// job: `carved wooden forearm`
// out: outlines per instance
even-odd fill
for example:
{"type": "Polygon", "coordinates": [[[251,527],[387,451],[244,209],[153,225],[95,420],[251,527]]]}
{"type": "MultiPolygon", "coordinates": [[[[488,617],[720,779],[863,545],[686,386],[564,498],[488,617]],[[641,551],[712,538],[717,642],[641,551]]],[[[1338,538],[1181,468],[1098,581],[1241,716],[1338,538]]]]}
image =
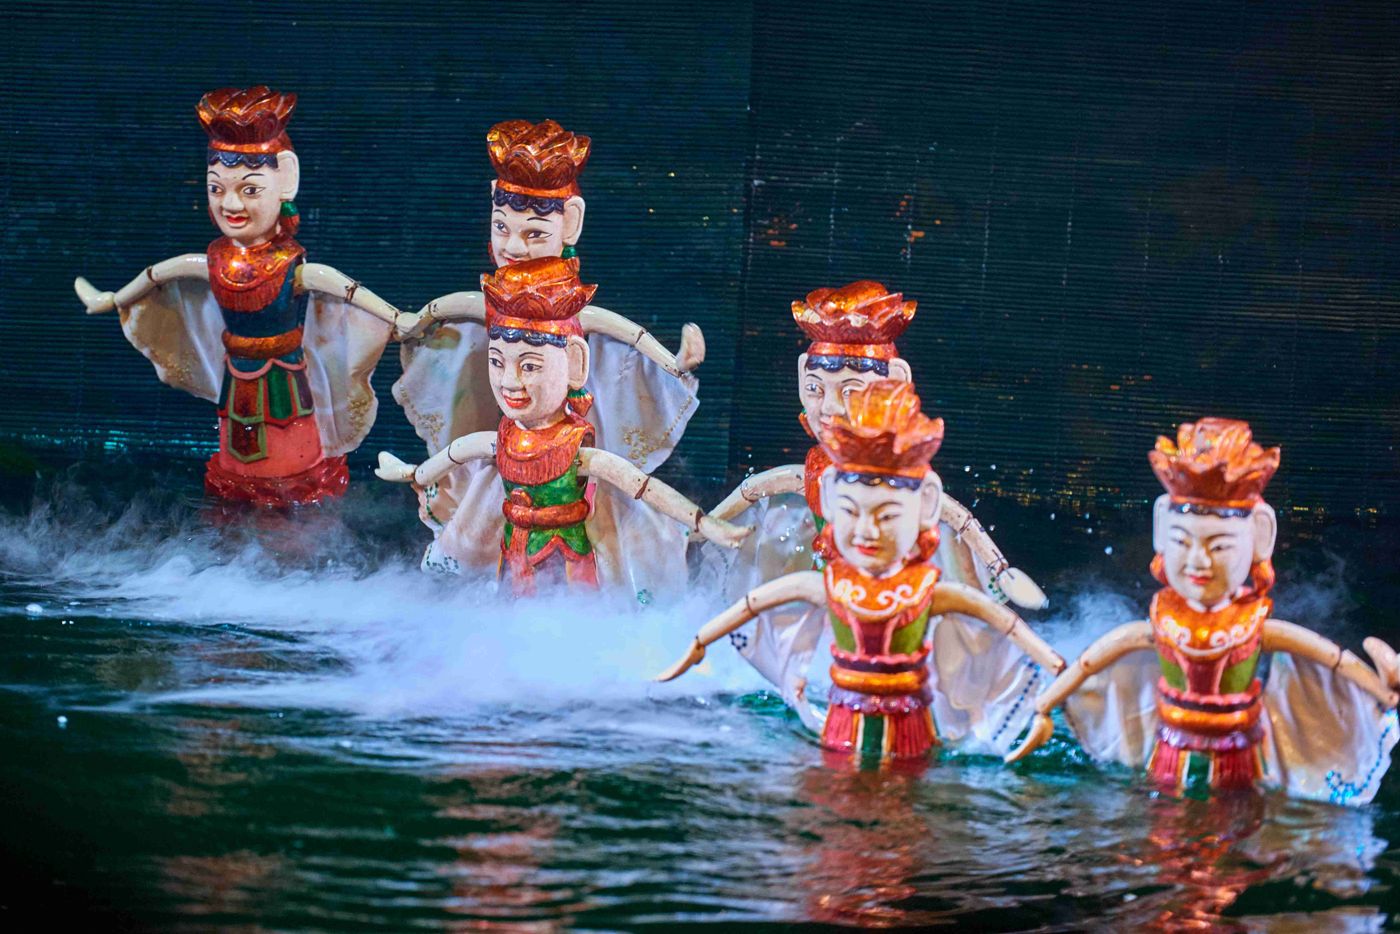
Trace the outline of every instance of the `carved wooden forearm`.
{"type": "Polygon", "coordinates": [[[1048,605],[1048,600],[1039,586],[1024,572],[1012,567],[990,536],[965,506],[944,493],[939,518],[966,540],[970,549],[988,568],[997,584],[1012,602],[1029,609],[1038,609],[1048,605]]]}
{"type": "Polygon", "coordinates": [[[736,549],[752,530],[750,527],[737,527],[726,521],[709,517],[701,508],[670,486],[645,474],[629,462],[615,454],[595,448],[585,448],[580,451],[581,471],[584,475],[607,482],[624,493],[645,502],[662,513],[684,524],[718,544],[736,549]]]}
{"type": "Polygon", "coordinates": [[[413,474],[413,482],[422,488],[437,482],[458,466],[473,460],[494,458],[497,434],[493,431],[482,431],[459,437],[416,468],[413,474]]]}
{"type": "Polygon", "coordinates": [[[297,283],[302,291],[318,291],[341,299],[389,324],[394,324],[400,313],[398,309],[334,268],[324,264],[306,263],[297,268],[297,283]]]}
{"type": "Polygon", "coordinates": [[[1264,651],[1286,652],[1309,659],[1332,670],[1352,681],[1387,707],[1396,707],[1398,695],[1385,684],[1377,673],[1349,650],[1345,650],[1330,640],[1308,629],[1283,620],[1267,619],[1262,627],[1261,644],[1264,651]]]}
{"type": "Polygon", "coordinates": [[[76,278],[74,285],[76,292],[85,305],[89,314],[95,314],[123,308],[131,304],[161,284],[179,278],[208,278],[207,257],[201,253],[179,255],[150,266],[115,293],[100,292],[83,277],[76,278]]]}
{"type": "Polygon", "coordinates": [[[795,464],[777,467],[748,476],[717,506],[710,513],[714,518],[728,520],[733,519],[755,502],[779,494],[802,492],[804,488],[804,466],[795,464]]]}
{"type": "Polygon", "coordinates": [[[767,609],[794,601],[804,601],[813,605],[822,605],[825,601],[825,589],[821,573],[812,571],[802,571],[783,576],[758,587],[705,624],[699,631],[686,656],[656,677],[657,681],[671,681],[703,659],[707,647],[742,626],[767,609]]]}
{"type": "Polygon", "coordinates": [[[1092,675],[1102,670],[1123,656],[1134,651],[1151,650],[1155,644],[1151,624],[1146,621],[1135,621],[1116,628],[1098,639],[1061,673],[1051,685],[1037,698],[1035,716],[1027,735],[1016,748],[1007,753],[1004,759],[1008,763],[1020,760],[1049,739],[1053,732],[1053,722],[1048,714],[1072,694],[1092,675]]]}
{"type": "Polygon", "coordinates": [[[937,614],[956,612],[980,619],[990,627],[1008,637],[1029,657],[1042,667],[1056,673],[1064,669],[1065,661],[1013,611],[989,598],[979,590],[957,583],[941,583],[935,586],[931,612],[937,614]]]}
{"type": "Polygon", "coordinates": [[[589,305],[578,314],[580,323],[586,333],[598,333],[633,347],[645,356],[664,368],[670,374],[678,377],[682,375],[676,356],[669,351],[646,329],[624,317],[606,309],[589,305]]]}

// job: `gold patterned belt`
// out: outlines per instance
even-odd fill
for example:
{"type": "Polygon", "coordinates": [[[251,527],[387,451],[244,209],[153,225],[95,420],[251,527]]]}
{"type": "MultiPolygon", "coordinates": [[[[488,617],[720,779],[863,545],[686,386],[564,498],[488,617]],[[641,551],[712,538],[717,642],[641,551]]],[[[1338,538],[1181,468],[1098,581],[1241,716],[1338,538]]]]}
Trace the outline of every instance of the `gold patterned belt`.
{"type": "Polygon", "coordinates": [[[222,335],[222,340],[227,352],[231,356],[254,359],[274,359],[290,354],[302,347],[303,328],[299,326],[293,330],[269,337],[242,337],[225,330],[222,335]]]}
{"type": "Polygon", "coordinates": [[[860,671],[833,664],[829,671],[834,685],[844,689],[867,694],[882,695],[909,694],[920,690],[929,677],[927,665],[921,665],[917,669],[894,672],[860,671]]]}

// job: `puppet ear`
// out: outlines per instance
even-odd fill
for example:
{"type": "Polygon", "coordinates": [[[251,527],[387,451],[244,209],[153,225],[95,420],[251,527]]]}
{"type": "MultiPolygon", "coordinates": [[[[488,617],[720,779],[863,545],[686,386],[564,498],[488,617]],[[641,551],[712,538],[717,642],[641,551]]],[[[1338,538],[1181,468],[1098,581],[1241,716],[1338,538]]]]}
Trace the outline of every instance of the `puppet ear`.
{"type": "Polygon", "coordinates": [[[580,196],[575,195],[564,201],[562,240],[567,245],[575,245],[580,238],[583,227],[586,206],[584,199],[580,196]]]}
{"type": "Polygon", "coordinates": [[[805,352],[800,354],[797,360],[797,365],[799,380],[799,386],[801,386],[803,380],[806,372],[805,366],[809,355],[805,352]]]}
{"type": "Polygon", "coordinates": [[[278,164],[277,174],[279,181],[279,198],[283,201],[294,201],[299,191],[300,169],[299,160],[294,152],[285,150],[277,154],[278,164]]]}
{"type": "Polygon", "coordinates": [[[1254,559],[1255,563],[1271,559],[1277,539],[1277,518],[1274,508],[1265,502],[1260,502],[1251,513],[1250,518],[1254,531],[1254,559]]]}
{"type": "Polygon", "coordinates": [[[568,383],[571,390],[583,389],[588,377],[590,362],[588,344],[582,337],[570,336],[565,347],[568,364],[568,383]]]}
{"type": "Polygon", "coordinates": [[[902,358],[897,357],[889,360],[888,371],[888,378],[902,382],[908,383],[912,383],[912,370],[908,362],[902,358]]]}
{"type": "Polygon", "coordinates": [[[920,487],[920,525],[922,529],[931,529],[937,527],[941,510],[941,504],[943,496],[943,487],[940,476],[931,469],[924,479],[920,487]]]}
{"type": "Polygon", "coordinates": [[[1163,493],[1154,501],[1153,510],[1152,533],[1152,543],[1154,554],[1163,554],[1166,548],[1167,540],[1166,533],[1168,512],[1171,504],[1170,494],[1163,493]]]}
{"type": "Polygon", "coordinates": [[[822,516],[832,516],[834,508],[833,503],[835,495],[835,487],[837,470],[834,465],[830,465],[822,472],[819,482],[819,499],[822,516]]]}

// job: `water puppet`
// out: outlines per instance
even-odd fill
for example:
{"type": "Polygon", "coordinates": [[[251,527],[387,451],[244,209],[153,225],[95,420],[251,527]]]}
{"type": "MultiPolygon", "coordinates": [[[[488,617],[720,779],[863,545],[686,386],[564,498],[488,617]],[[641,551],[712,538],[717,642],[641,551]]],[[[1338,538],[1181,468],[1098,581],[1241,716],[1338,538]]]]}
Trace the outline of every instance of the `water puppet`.
{"type": "Polygon", "coordinates": [[[474,568],[495,567],[519,595],[532,594],[543,578],[582,587],[629,587],[635,593],[685,585],[685,539],[690,529],[734,548],[749,531],[711,517],[672,488],[642,472],[625,458],[594,446],[598,432],[585,417],[593,401],[584,388],[589,374],[590,352],[579,317],[597,287],[579,282],[577,260],[548,257],[505,266],[481,278],[487,311],[488,354],[479,364],[488,371],[490,390],[502,413],[494,430],[477,432],[455,439],[421,465],[407,464],[383,452],[377,474],[387,481],[412,482],[419,491],[422,517],[436,532],[425,563],[474,568]],[[442,483],[452,472],[475,469],[469,483],[450,487],[442,483]]]}
{"type": "Polygon", "coordinates": [[[374,423],[378,404],[369,380],[392,332],[397,309],[330,266],[305,262],[305,249],[294,239],[300,220],[295,204],[301,168],[285,129],[298,98],[261,87],[211,91],[197,103],[197,116],[208,137],[206,187],[210,217],[222,235],[202,253],[185,254],[154,264],[116,293],[100,291],[79,276],[74,285],[89,314],[117,310],[125,337],[153,363],[161,381],[219,405],[219,448],[206,465],[205,488],[215,496],[267,506],[300,505],[343,493],[349,478],[344,455],[358,446],[374,423]]]}
{"type": "Polygon", "coordinates": [[[1374,637],[1363,643],[1377,669],[1320,635],[1271,616],[1277,517],[1262,493],[1280,463],[1280,448],[1261,448],[1246,422],[1215,418],[1179,425],[1175,440],[1160,436],[1148,459],[1164,490],[1153,509],[1153,576],[1164,585],[1152,598],[1148,619],[1119,626],[1093,643],[1038,699],[1032,730],[1007,761],[1025,756],[1054,732],[1049,712],[1063,703],[1067,720],[1081,745],[1093,758],[1145,769],[1153,782],[1167,791],[1192,795],[1275,786],[1294,796],[1355,806],[1373,798],[1400,732],[1395,713],[1400,674],[1393,649],[1374,637]],[[1261,661],[1268,655],[1267,673],[1261,677],[1261,661]]]}
{"type": "MultiPolygon", "coordinates": [[[[937,549],[942,482],[929,465],[943,438],[943,420],[926,418],[908,381],[880,380],[847,393],[844,409],[818,426],[818,438],[829,463],[818,478],[821,513],[826,519],[818,544],[828,561],[822,571],[798,570],[756,588],[701,628],[688,654],[657,678],[674,679],[704,658],[707,647],[767,610],[796,600],[826,612],[833,633],[830,702],[823,721],[807,702],[805,682],[778,684],[806,724],[821,734],[821,744],[838,761],[864,764],[918,760],[944,742],[974,751],[1006,750],[1029,715],[1025,659],[1058,673],[1064,661],[1013,612],[975,587],[944,581],[932,558],[937,549]]],[[[811,640],[791,650],[780,671],[804,672],[815,645],[811,640]]]]}
{"type": "MultiPolygon", "coordinates": [[[[644,328],[602,307],[587,305],[575,315],[589,350],[590,371],[594,374],[594,403],[584,417],[592,424],[599,447],[622,454],[643,472],[651,473],[669,457],[697,406],[697,381],[691,371],[705,358],[703,334],[693,323],[684,326],[680,353],[674,356],[644,328]]],[[[497,123],[487,134],[487,151],[497,176],[490,186],[490,258],[500,268],[533,259],[575,256],[586,210],[577,179],[592,151],[591,139],[567,131],[550,119],[535,125],[522,119],[497,123]]],[[[495,427],[499,414],[487,381],[487,306],[482,291],[463,291],[442,296],[400,320],[402,374],[392,392],[430,452],[441,450],[455,438],[495,427]]],[[[471,471],[456,473],[445,481],[450,486],[471,481],[471,471]]]]}
{"type": "MultiPolygon", "coordinates": [[[[797,359],[798,385],[803,408],[798,420],[816,443],[818,432],[842,414],[849,394],[882,378],[912,383],[912,369],[899,354],[895,343],[913,319],[918,304],[876,282],[863,279],[839,288],[819,288],[791,305],[793,318],[811,343],[797,359]]],[[[1041,608],[1047,598],[1030,577],[1012,566],[967,508],[945,493],[940,499],[940,563],[945,578],[980,586],[1023,607],[1041,608]]],[[[711,512],[716,518],[733,519],[767,498],[800,492],[804,496],[817,534],[826,524],[820,501],[820,478],[832,461],[821,443],[812,444],[803,464],[785,465],[750,475],[711,512]]],[[[774,548],[790,552],[770,536],[757,536],[747,549],[774,548]]],[[[770,556],[758,555],[755,559],[760,566],[772,566],[770,556]]],[[[794,539],[784,531],[776,537],[785,543],[794,539]]]]}

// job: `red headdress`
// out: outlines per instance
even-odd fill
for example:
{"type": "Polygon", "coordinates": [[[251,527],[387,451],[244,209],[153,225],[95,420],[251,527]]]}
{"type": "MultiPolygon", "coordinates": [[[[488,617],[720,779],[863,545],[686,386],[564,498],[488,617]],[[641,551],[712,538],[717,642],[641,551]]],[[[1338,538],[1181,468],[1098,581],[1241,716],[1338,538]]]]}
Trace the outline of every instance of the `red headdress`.
{"type": "Polygon", "coordinates": [[[544,257],[502,267],[481,277],[481,285],[485,296],[488,328],[527,331],[554,336],[556,340],[550,342],[561,344],[567,337],[584,335],[577,316],[595,294],[597,286],[580,283],[578,276],[578,260],[558,257],[544,257]]]}
{"type": "Polygon", "coordinates": [[[920,400],[909,383],[895,380],[879,380],[851,393],[846,400],[846,413],[835,417],[830,428],[821,432],[821,444],[839,471],[858,474],[923,479],[943,439],[944,425],[942,418],[930,419],[921,413],[920,400]]]}
{"type": "Polygon", "coordinates": [[[537,198],[564,199],[579,195],[577,176],[584,167],[590,154],[591,140],[565,130],[552,119],[534,125],[527,120],[512,120],[495,124],[487,133],[488,154],[498,177],[497,190],[537,198]]]}
{"type": "Polygon", "coordinates": [[[1158,437],[1155,448],[1147,454],[1153,470],[1175,504],[1200,507],[1212,511],[1251,511],[1262,499],[1262,492],[1279,466],[1281,450],[1277,447],[1265,449],[1253,442],[1250,427],[1243,421],[1215,418],[1205,418],[1195,423],[1186,422],[1179,426],[1175,443],[1168,437],[1158,437]]]}
{"type": "Polygon", "coordinates": [[[246,89],[226,88],[206,93],[196,106],[198,118],[209,138],[209,148],[214,151],[249,154],[265,154],[293,150],[286,132],[286,125],[296,105],[296,95],[274,92],[263,85],[246,89]]]}
{"type": "Polygon", "coordinates": [[[824,288],[810,292],[805,300],[792,303],[793,319],[812,342],[808,350],[809,355],[863,358],[886,362],[896,356],[895,340],[903,333],[914,316],[917,305],[916,301],[905,301],[901,293],[890,293],[878,282],[861,280],[836,289],[824,288]]]}

